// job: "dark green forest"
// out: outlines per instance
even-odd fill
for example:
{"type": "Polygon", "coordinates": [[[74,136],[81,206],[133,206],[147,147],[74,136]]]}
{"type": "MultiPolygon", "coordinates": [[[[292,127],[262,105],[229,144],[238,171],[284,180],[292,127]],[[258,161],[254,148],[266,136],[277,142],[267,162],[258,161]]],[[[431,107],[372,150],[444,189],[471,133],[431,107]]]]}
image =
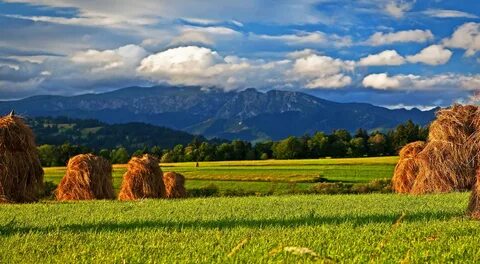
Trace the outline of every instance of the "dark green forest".
{"type": "Polygon", "coordinates": [[[410,121],[399,125],[394,129],[383,133],[378,131],[369,132],[363,129],[359,129],[353,134],[344,129],[336,130],[329,134],[318,132],[312,135],[306,135],[299,137],[291,137],[278,141],[268,141],[254,143],[238,140],[229,141],[216,139],[210,140],[200,136],[196,136],[166,128],[140,123],[134,123],[110,125],[94,120],[84,120],[64,118],[37,118],[28,120],[36,135],[41,162],[45,166],[64,166],[70,157],[78,154],[92,152],[107,158],[113,163],[126,163],[132,155],[152,154],[160,158],[162,162],[206,161],[278,159],[299,159],[332,157],[336,158],[345,157],[368,157],[396,155],[401,147],[410,142],[427,139],[428,128],[417,125],[410,121]]]}

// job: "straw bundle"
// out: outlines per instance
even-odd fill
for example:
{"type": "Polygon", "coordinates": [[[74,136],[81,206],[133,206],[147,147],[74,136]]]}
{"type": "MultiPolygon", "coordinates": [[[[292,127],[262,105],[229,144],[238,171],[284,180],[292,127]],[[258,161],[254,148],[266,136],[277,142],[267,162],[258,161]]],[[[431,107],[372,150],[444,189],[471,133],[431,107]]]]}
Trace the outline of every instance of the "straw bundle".
{"type": "Polygon", "coordinates": [[[421,141],[417,141],[408,144],[401,149],[400,153],[400,158],[395,168],[394,175],[392,179],[392,186],[395,191],[399,193],[409,193],[418,174],[420,169],[419,162],[417,157],[420,152],[425,148],[425,142],[421,141]]]}
{"type": "Polygon", "coordinates": [[[401,153],[401,158],[397,165],[395,174],[400,174],[394,176],[394,189],[398,192],[410,192],[414,194],[419,194],[441,192],[446,192],[471,189],[475,181],[476,170],[479,163],[478,158],[478,154],[480,150],[480,112],[478,107],[469,105],[465,106],[459,105],[455,105],[450,108],[441,110],[437,112],[436,120],[433,121],[429,129],[429,136],[428,141],[420,152],[415,154],[413,160],[402,158],[408,151],[409,146],[405,146],[405,153],[401,153]],[[403,180],[399,177],[403,175],[403,180]]]}
{"type": "Polygon", "coordinates": [[[455,105],[450,108],[439,110],[436,115],[436,120],[433,121],[429,129],[429,141],[444,141],[462,145],[468,142],[476,131],[475,123],[478,121],[478,107],[471,105],[461,106],[463,105],[455,105]]]}
{"type": "Polygon", "coordinates": [[[127,171],[124,175],[120,193],[119,194],[119,200],[132,200],[148,198],[160,198],[164,196],[165,192],[165,187],[162,178],[163,174],[159,165],[159,159],[147,154],[142,157],[133,157],[129,162],[127,166],[127,171]]]}
{"type": "Polygon", "coordinates": [[[423,151],[418,156],[421,168],[412,189],[412,193],[419,194],[441,192],[446,192],[462,190],[469,190],[473,185],[475,181],[475,172],[477,167],[477,163],[475,159],[474,148],[467,144],[459,145],[453,143],[441,141],[430,141],[423,151]]]}
{"type": "Polygon", "coordinates": [[[115,196],[112,181],[112,167],[109,161],[101,157],[96,156],[92,154],[83,154],[73,157],[69,160],[66,173],[59,185],[57,191],[56,198],[61,201],[70,200],[81,200],[104,199],[114,199],[115,196]]]}
{"type": "Polygon", "coordinates": [[[164,181],[166,192],[165,198],[185,198],[187,195],[185,187],[184,188],[185,182],[185,178],[182,174],[174,172],[168,172],[164,174],[164,181]]]}
{"type": "Polygon", "coordinates": [[[43,177],[44,173],[39,159],[32,130],[26,125],[21,117],[15,116],[13,112],[11,114],[0,118],[0,203],[22,202],[36,202],[43,188],[43,177]]]}

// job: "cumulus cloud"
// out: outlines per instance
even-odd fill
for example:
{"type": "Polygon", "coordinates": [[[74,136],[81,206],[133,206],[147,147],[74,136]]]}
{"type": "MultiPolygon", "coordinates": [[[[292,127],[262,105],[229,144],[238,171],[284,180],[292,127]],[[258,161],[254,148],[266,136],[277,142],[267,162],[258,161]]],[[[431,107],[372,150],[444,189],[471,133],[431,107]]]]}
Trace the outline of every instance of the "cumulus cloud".
{"type": "Polygon", "coordinates": [[[298,52],[290,59],[270,61],[254,60],[232,56],[224,57],[209,48],[194,46],[185,46],[166,50],[149,56],[142,60],[137,70],[142,75],[155,81],[186,85],[214,86],[230,90],[248,86],[263,87],[285,87],[295,85],[300,87],[315,88],[339,88],[351,84],[352,80],[348,73],[354,69],[354,62],[337,59],[326,56],[321,56],[309,51],[298,52]]]}
{"type": "Polygon", "coordinates": [[[430,46],[425,48],[418,53],[418,54],[410,56],[407,56],[407,60],[412,63],[422,63],[432,65],[439,65],[447,63],[450,59],[453,53],[449,50],[440,45],[432,45],[430,46]]]}
{"type": "Polygon", "coordinates": [[[440,18],[480,18],[476,15],[472,14],[469,13],[456,10],[440,9],[429,9],[423,12],[423,14],[425,14],[431,17],[440,18]]]}
{"type": "Polygon", "coordinates": [[[319,54],[316,50],[310,49],[302,49],[304,50],[299,50],[291,52],[287,54],[287,57],[291,59],[295,59],[307,57],[311,55],[314,55],[319,54]]]}
{"type": "Polygon", "coordinates": [[[111,50],[96,50],[92,49],[85,51],[81,51],[76,53],[71,57],[71,61],[75,63],[87,66],[93,74],[94,72],[122,71],[135,69],[136,65],[148,54],[142,47],[135,45],[127,45],[125,46],[111,50]]]}
{"type": "Polygon", "coordinates": [[[423,76],[411,74],[406,75],[402,74],[390,76],[386,73],[380,73],[378,74],[371,74],[365,77],[362,82],[363,86],[382,90],[436,90],[440,91],[442,90],[456,88],[467,91],[474,91],[479,89],[480,79],[480,74],[472,75],[466,75],[450,73],[447,73],[430,76],[423,76]]]}
{"type": "Polygon", "coordinates": [[[155,81],[166,82],[173,84],[187,85],[212,86],[229,90],[239,88],[243,88],[251,84],[255,84],[259,86],[278,83],[281,75],[290,62],[288,61],[276,61],[272,62],[254,61],[234,56],[221,57],[217,52],[207,48],[194,46],[186,46],[166,50],[149,56],[142,60],[137,70],[141,74],[155,81]]]}
{"type": "Polygon", "coordinates": [[[359,65],[364,66],[369,66],[390,65],[401,65],[405,63],[405,59],[394,50],[386,50],[382,52],[377,54],[369,55],[366,57],[360,59],[359,64],[359,65]]]}
{"type": "Polygon", "coordinates": [[[391,89],[395,89],[400,87],[401,83],[401,82],[398,78],[394,78],[390,77],[385,73],[381,73],[379,74],[371,74],[367,76],[363,79],[362,83],[364,87],[370,87],[376,89],[384,89],[382,90],[391,89]]]}
{"type": "Polygon", "coordinates": [[[303,57],[297,58],[293,66],[292,72],[294,76],[305,78],[307,81],[306,88],[337,88],[344,87],[352,83],[352,79],[346,73],[353,71],[356,63],[352,61],[345,61],[326,56],[317,55],[315,54],[310,54],[303,57]]]}
{"type": "Polygon", "coordinates": [[[414,30],[408,30],[389,33],[377,32],[372,35],[364,44],[376,46],[391,44],[394,43],[403,43],[412,42],[423,43],[433,39],[435,37],[430,30],[421,30],[418,29],[414,30]]]}
{"type": "Polygon", "coordinates": [[[329,45],[337,47],[344,47],[352,45],[352,39],[348,36],[340,36],[336,34],[328,34],[318,31],[313,32],[298,32],[298,34],[272,35],[260,35],[252,34],[250,35],[251,39],[257,40],[257,39],[283,42],[289,45],[301,45],[308,44],[329,45]]]}
{"type": "Polygon", "coordinates": [[[447,47],[464,49],[466,50],[465,55],[468,56],[472,56],[476,54],[476,52],[480,50],[480,23],[469,22],[471,23],[466,23],[457,28],[451,37],[443,40],[443,44],[447,47]]]}
{"type": "Polygon", "coordinates": [[[411,2],[397,1],[391,1],[386,4],[384,9],[386,13],[398,19],[403,17],[405,13],[412,9],[413,5],[415,1],[411,2]]]}

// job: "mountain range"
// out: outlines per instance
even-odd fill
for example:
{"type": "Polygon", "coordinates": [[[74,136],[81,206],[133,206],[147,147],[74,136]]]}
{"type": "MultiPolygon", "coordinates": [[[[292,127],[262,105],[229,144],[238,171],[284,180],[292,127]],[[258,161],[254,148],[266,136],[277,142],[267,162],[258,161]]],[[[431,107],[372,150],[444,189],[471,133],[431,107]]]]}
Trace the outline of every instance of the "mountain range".
{"type": "Polygon", "coordinates": [[[318,131],[330,132],[336,129],[346,129],[352,132],[360,127],[369,130],[383,130],[393,128],[399,124],[409,120],[421,125],[426,125],[433,119],[435,110],[423,111],[416,109],[389,109],[364,103],[339,103],[326,100],[301,92],[273,90],[262,92],[252,88],[237,92],[225,92],[215,89],[205,90],[199,87],[154,86],[156,87],[129,87],[105,93],[70,96],[56,96],[50,95],[36,96],[14,101],[0,101],[0,113],[7,113],[13,109],[19,114],[32,117],[45,116],[64,116],[73,118],[94,119],[113,124],[118,123],[141,122],[170,128],[204,136],[208,138],[240,139],[252,141],[269,139],[278,140],[292,135],[297,136],[318,131]]]}

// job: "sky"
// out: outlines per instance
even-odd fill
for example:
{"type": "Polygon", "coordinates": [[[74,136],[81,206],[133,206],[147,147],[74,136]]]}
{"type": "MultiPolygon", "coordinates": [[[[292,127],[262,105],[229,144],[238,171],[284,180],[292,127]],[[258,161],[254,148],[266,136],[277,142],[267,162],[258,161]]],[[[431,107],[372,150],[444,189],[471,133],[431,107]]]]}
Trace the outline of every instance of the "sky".
{"type": "Polygon", "coordinates": [[[228,91],[242,90],[252,87],[262,91],[277,89],[304,92],[337,102],[363,102],[394,108],[404,107],[425,109],[457,103],[480,103],[480,0],[359,0],[355,1],[337,0],[210,0],[206,1],[188,0],[135,0],[34,0],[0,0],[0,100],[9,100],[44,94],[67,95],[104,92],[130,86],[152,86],[156,85],[199,86],[206,90],[217,89],[228,91]]]}

